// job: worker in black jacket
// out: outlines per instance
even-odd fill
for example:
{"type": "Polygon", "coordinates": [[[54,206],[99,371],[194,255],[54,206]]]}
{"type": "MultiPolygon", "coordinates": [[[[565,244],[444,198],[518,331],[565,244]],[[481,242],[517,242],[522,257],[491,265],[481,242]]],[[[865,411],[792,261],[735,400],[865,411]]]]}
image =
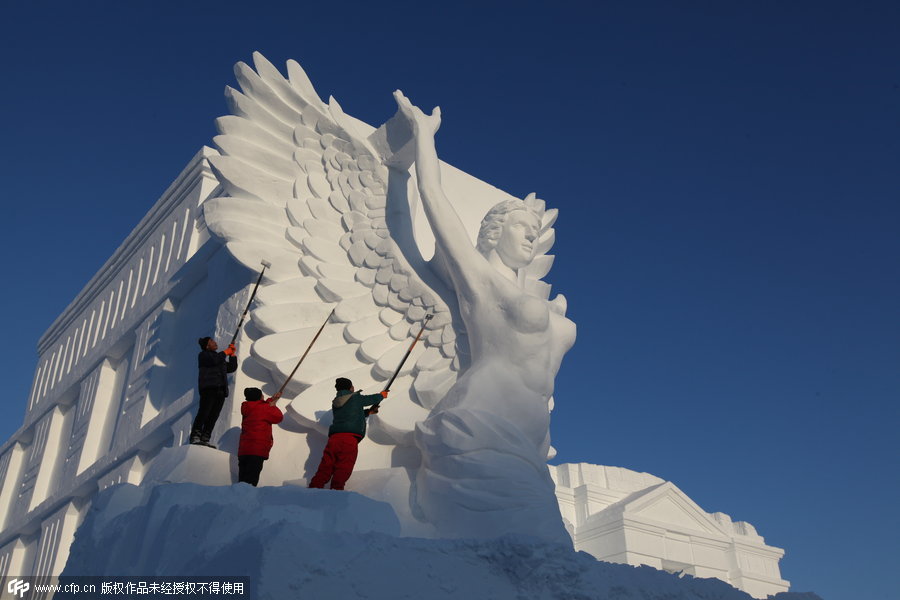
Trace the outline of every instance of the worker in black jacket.
{"type": "Polygon", "coordinates": [[[224,352],[217,352],[218,344],[209,337],[201,337],[198,341],[201,348],[198,358],[198,387],[200,396],[199,409],[191,430],[190,443],[203,445],[215,448],[209,441],[212,432],[228,394],[227,374],[237,371],[237,363],[234,344],[230,344],[224,352]]]}

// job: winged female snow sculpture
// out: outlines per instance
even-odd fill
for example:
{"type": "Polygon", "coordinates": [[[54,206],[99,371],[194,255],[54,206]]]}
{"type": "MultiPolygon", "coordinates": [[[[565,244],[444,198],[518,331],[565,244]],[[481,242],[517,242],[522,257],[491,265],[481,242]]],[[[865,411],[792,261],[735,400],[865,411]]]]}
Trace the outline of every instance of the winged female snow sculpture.
{"type": "Polygon", "coordinates": [[[439,107],[427,116],[398,90],[394,95],[402,114],[407,118],[415,136],[415,164],[420,197],[436,237],[436,254],[442,258],[458,301],[460,315],[469,340],[470,364],[427,419],[416,427],[416,442],[424,459],[417,478],[417,502],[427,518],[444,536],[467,537],[499,535],[511,531],[563,542],[567,540],[558,511],[553,484],[546,466],[549,447],[549,404],[556,375],[563,356],[575,341],[575,324],[564,317],[564,299],[548,302],[520,288],[518,272],[531,264],[541,227],[540,206],[529,199],[506,201],[494,207],[483,220],[476,248],[472,244],[442,187],[434,137],[441,121],[439,107]]]}
{"type": "MultiPolygon", "coordinates": [[[[442,186],[433,137],[440,123],[439,111],[427,117],[398,92],[399,121],[412,133],[419,197],[435,240],[434,258],[425,261],[413,234],[414,191],[407,188],[409,162],[390,158],[366,125],[344,114],[334,99],[323,104],[300,65],[289,60],[287,80],[258,53],[254,53],[255,70],[239,62],[234,71],[243,91],[225,90],[233,114],[219,119],[216,142],[223,155],[209,159],[223,189],[221,197],[205,202],[205,221],[237,260],[253,270],[263,258],[271,263],[251,314],[252,357],[278,379],[286,375],[324,317],[334,308],[334,315],[288,392],[296,394],[287,411],[300,425],[323,431],[321,399],[330,397],[335,376],[349,376],[359,388],[387,381],[426,313],[433,313],[424,337],[392,386],[391,398],[379,415],[370,418],[370,438],[387,448],[399,446],[422,455],[410,498],[413,513],[434,525],[438,535],[488,537],[513,532],[567,542],[546,463],[549,449],[549,411],[554,379],[563,355],[575,341],[575,325],[564,316],[565,300],[560,296],[549,303],[549,286],[541,280],[552,264],[553,224],[557,213],[532,195],[523,200],[505,200],[491,210],[482,223],[476,248],[442,186]]],[[[395,453],[384,452],[384,467],[396,466],[395,453]]],[[[414,469],[416,460],[401,465],[414,469]]]]}

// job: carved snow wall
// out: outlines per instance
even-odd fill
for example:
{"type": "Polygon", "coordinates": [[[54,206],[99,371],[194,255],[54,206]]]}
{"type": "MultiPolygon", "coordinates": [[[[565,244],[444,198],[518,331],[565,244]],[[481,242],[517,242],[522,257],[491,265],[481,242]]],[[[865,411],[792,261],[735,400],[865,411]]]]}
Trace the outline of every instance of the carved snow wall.
{"type": "Polygon", "coordinates": [[[649,566],[675,573],[679,572],[697,577],[720,579],[758,598],[789,590],[789,582],[781,579],[779,565],[785,550],[766,545],[764,540],[748,522],[734,522],[724,513],[707,514],[675,485],[652,475],[619,468],[581,463],[551,466],[560,508],[576,550],[584,551],[603,561],[649,566]]]}
{"type": "Polygon", "coordinates": [[[196,363],[196,339],[229,320],[229,313],[218,308],[245,285],[245,274],[207,233],[200,206],[219,186],[206,161],[215,151],[205,147],[198,153],[94,277],[49,328],[38,343],[38,361],[22,427],[0,447],[0,575],[52,576],[61,572],[67,558],[69,546],[94,492],[109,485],[124,481],[140,483],[144,470],[163,446],[181,443],[194,406],[195,368],[162,371],[170,365],[196,363]]]}

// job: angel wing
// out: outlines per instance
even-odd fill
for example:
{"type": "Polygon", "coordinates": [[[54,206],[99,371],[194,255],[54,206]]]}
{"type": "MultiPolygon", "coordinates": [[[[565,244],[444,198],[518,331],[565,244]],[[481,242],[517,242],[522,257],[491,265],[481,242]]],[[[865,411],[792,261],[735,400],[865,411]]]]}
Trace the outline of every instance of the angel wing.
{"type": "MultiPolygon", "coordinates": [[[[434,314],[422,338],[392,386],[390,401],[378,416],[370,418],[370,437],[377,442],[409,445],[415,423],[423,420],[456,380],[459,370],[465,368],[468,348],[453,294],[418,256],[400,246],[389,225],[388,170],[360,122],[345,115],[335,100],[323,103],[299,64],[289,60],[287,79],[259,53],[253,53],[255,70],[240,62],[234,68],[241,90],[225,89],[232,114],[216,120],[220,134],[213,139],[222,154],[209,160],[222,186],[221,196],[204,203],[204,216],[210,230],[224,240],[235,260],[256,271],[262,260],[271,261],[250,316],[255,329],[251,355],[282,382],[332,309],[334,315],[288,388],[295,395],[287,410],[302,425],[322,430],[327,429],[330,412],[322,399],[332,397],[334,378],[349,376],[358,388],[371,388],[391,376],[428,313],[434,314]]],[[[542,256],[553,243],[552,224],[557,211],[543,211],[543,202],[530,197],[525,201],[542,212],[544,226],[538,245],[541,256],[530,265],[525,284],[546,298],[550,288],[540,280],[550,268],[553,256],[542,256]]]]}

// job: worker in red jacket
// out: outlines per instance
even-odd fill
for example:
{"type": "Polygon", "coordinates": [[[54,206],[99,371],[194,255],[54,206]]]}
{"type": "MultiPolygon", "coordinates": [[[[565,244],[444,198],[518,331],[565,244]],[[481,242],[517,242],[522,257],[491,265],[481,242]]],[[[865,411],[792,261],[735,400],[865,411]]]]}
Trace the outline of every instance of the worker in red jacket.
{"type": "Polygon", "coordinates": [[[242,422],[238,453],[239,482],[245,482],[257,487],[264,460],[268,459],[270,451],[273,445],[272,425],[280,423],[283,419],[283,412],[275,405],[282,394],[278,393],[264,402],[262,391],[258,388],[244,388],[245,401],[241,405],[242,422]]]}

